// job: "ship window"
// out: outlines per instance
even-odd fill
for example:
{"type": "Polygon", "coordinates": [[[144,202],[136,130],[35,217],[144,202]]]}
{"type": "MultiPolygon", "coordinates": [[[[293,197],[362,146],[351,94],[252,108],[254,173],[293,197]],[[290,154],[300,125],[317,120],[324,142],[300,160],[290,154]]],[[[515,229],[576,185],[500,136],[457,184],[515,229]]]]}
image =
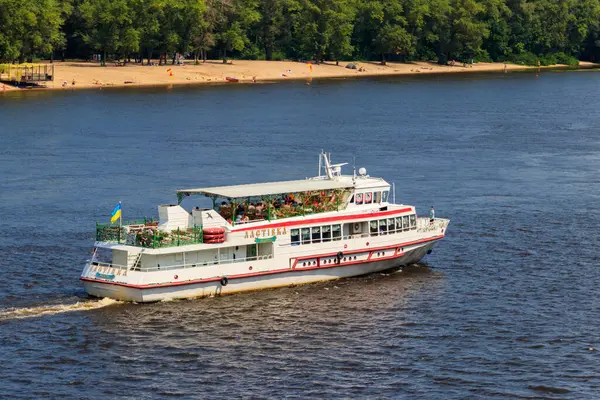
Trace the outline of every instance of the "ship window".
{"type": "Polygon", "coordinates": [[[320,243],[321,241],[321,228],[319,227],[313,227],[312,229],[311,227],[312,235],[312,242],[315,243],[320,243]]]}
{"type": "Polygon", "coordinates": [[[305,244],[310,243],[310,228],[302,228],[301,231],[302,240],[302,244],[305,244]]]}
{"type": "Polygon", "coordinates": [[[370,233],[373,235],[377,235],[378,231],[378,223],[375,219],[374,221],[370,221],[370,233]]]}
{"type": "Polygon", "coordinates": [[[382,194],[382,202],[386,202],[388,201],[389,191],[383,191],[382,194]]]}
{"type": "Polygon", "coordinates": [[[371,192],[366,192],[364,196],[365,196],[364,198],[365,204],[370,204],[372,203],[372,199],[373,197],[371,192]]]}
{"type": "Polygon", "coordinates": [[[105,248],[99,247],[95,249],[95,254],[93,258],[94,261],[102,263],[111,263],[112,261],[112,251],[113,250],[105,248]]]}
{"type": "Polygon", "coordinates": [[[180,262],[178,261],[183,261],[183,253],[175,253],[175,261],[180,262]]]}
{"type": "Polygon", "coordinates": [[[323,226],[321,227],[322,233],[322,238],[323,242],[329,242],[331,239],[331,226],[327,225],[328,226],[323,226]]]}
{"type": "Polygon", "coordinates": [[[300,242],[300,230],[298,229],[292,229],[291,232],[291,244],[294,245],[298,245],[300,242]]]}
{"type": "Polygon", "coordinates": [[[387,230],[387,220],[385,219],[381,219],[383,220],[379,220],[379,229],[381,234],[386,234],[387,230]]]}
{"type": "Polygon", "coordinates": [[[409,217],[407,216],[403,216],[403,227],[405,231],[409,229],[409,217]]]}
{"type": "Polygon", "coordinates": [[[388,231],[390,232],[394,232],[395,230],[395,219],[393,218],[389,218],[388,221],[388,231]]]}
{"type": "Polygon", "coordinates": [[[349,203],[354,203],[354,196],[353,194],[349,201],[349,203]]]}
{"type": "Polygon", "coordinates": [[[397,217],[396,220],[396,227],[398,231],[401,231],[402,229],[402,217],[397,217]]]}
{"type": "Polygon", "coordinates": [[[416,218],[415,214],[411,214],[410,217],[410,226],[412,229],[416,228],[416,218]]]}
{"type": "Polygon", "coordinates": [[[339,224],[335,224],[337,225],[332,225],[332,232],[333,240],[340,240],[341,238],[341,225],[339,224]]]}
{"type": "Polygon", "coordinates": [[[381,201],[381,192],[374,192],[374,201],[372,202],[376,203],[380,203],[381,201]]]}
{"type": "Polygon", "coordinates": [[[363,194],[361,193],[357,193],[356,196],[356,204],[359,205],[363,204],[363,194]]]}

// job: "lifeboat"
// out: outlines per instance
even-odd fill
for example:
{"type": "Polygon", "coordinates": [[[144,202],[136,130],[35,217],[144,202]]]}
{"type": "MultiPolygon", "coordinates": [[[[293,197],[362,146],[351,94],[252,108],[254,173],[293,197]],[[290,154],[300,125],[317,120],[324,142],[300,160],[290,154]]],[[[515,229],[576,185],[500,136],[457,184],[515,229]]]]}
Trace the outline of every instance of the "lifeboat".
{"type": "Polygon", "coordinates": [[[230,77],[226,77],[226,79],[225,77],[226,81],[231,82],[235,82],[233,83],[239,82],[239,79],[238,78],[230,77]]]}

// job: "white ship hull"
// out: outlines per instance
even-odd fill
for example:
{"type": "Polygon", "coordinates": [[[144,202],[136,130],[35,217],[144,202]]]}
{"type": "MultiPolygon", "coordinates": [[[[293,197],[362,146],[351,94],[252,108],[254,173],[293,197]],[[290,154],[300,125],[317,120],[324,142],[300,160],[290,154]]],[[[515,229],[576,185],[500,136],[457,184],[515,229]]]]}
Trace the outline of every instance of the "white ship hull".
{"type": "MultiPolygon", "coordinates": [[[[436,241],[431,241],[415,247],[399,256],[382,256],[383,260],[367,261],[350,265],[328,266],[305,270],[301,268],[291,269],[277,269],[271,273],[228,279],[227,285],[223,286],[220,279],[202,280],[196,284],[192,281],[158,285],[138,285],[116,284],[112,282],[103,282],[95,280],[84,280],[85,289],[91,295],[97,297],[107,297],[123,301],[142,302],[154,302],[172,299],[195,298],[229,294],[266,289],[306,284],[364,275],[387,270],[397,267],[413,264],[421,260],[434,245],[436,241]]],[[[173,270],[168,273],[176,275],[185,271],[179,270],[173,270]]]]}

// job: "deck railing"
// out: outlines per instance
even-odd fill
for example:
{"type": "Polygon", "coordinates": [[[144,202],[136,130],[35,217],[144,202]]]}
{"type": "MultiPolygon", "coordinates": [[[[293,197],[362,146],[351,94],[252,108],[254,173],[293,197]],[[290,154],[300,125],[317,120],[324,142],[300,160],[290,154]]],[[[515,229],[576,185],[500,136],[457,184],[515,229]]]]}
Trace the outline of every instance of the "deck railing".
{"type": "Polygon", "coordinates": [[[172,247],[203,243],[203,235],[202,226],[195,226],[191,228],[183,230],[179,228],[170,232],[159,231],[157,226],[159,221],[144,219],[143,220],[131,221],[120,227],[109,224],[96,224],[96,241],[123,244],[145,248],[157,248],[172,247]]]}
{"type": "Polygon", "coordinates": [[[234,259],[225,259],[210,261],[206,261],[173,265],[163,266],[158,265],[150,267],[140,267],[134,268],[123,265],[97,261],[93,260],[88,260],[89,264],[103,268],[110,268],[126,270],[133,270],[143,272],[162,271],[166,271],[178,269],[183,269],[215,265],[219,265],[264,260],[273,258],[272,254],[266,255],[234,259]]]}

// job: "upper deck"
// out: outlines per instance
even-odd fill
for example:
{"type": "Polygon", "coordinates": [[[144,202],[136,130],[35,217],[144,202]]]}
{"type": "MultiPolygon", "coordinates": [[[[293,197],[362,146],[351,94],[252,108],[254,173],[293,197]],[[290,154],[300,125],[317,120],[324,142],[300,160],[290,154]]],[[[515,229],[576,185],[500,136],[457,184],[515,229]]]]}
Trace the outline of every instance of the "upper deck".
{"type": "Polygon", "coordinates": [[[205,243],[203,230],[215,228],[231,233],[239,230],[239,226],[269,226],[274,221],[309,221],[314,214],[338,216],[342,223],[345,216],[363,212],[370,212],[389,205],[390,184],[381,178],[369,177],[363,167],[359,171],[359,175],[341,175],[341,164],[331,165],[326,154],[321,154],[326,174],[303,180],[177,190],[178,204],[162,205],[158,207],[159,219],[139,221],[121,226],[105,225],[97,225],[95,241],[99,242],[148,248],[162,248],[205,243]],[[184,199],[194,195],[204,196],[212,200],[213,205],[210,209],[194,207],[189,211],[180,206],[184,199]]]}

